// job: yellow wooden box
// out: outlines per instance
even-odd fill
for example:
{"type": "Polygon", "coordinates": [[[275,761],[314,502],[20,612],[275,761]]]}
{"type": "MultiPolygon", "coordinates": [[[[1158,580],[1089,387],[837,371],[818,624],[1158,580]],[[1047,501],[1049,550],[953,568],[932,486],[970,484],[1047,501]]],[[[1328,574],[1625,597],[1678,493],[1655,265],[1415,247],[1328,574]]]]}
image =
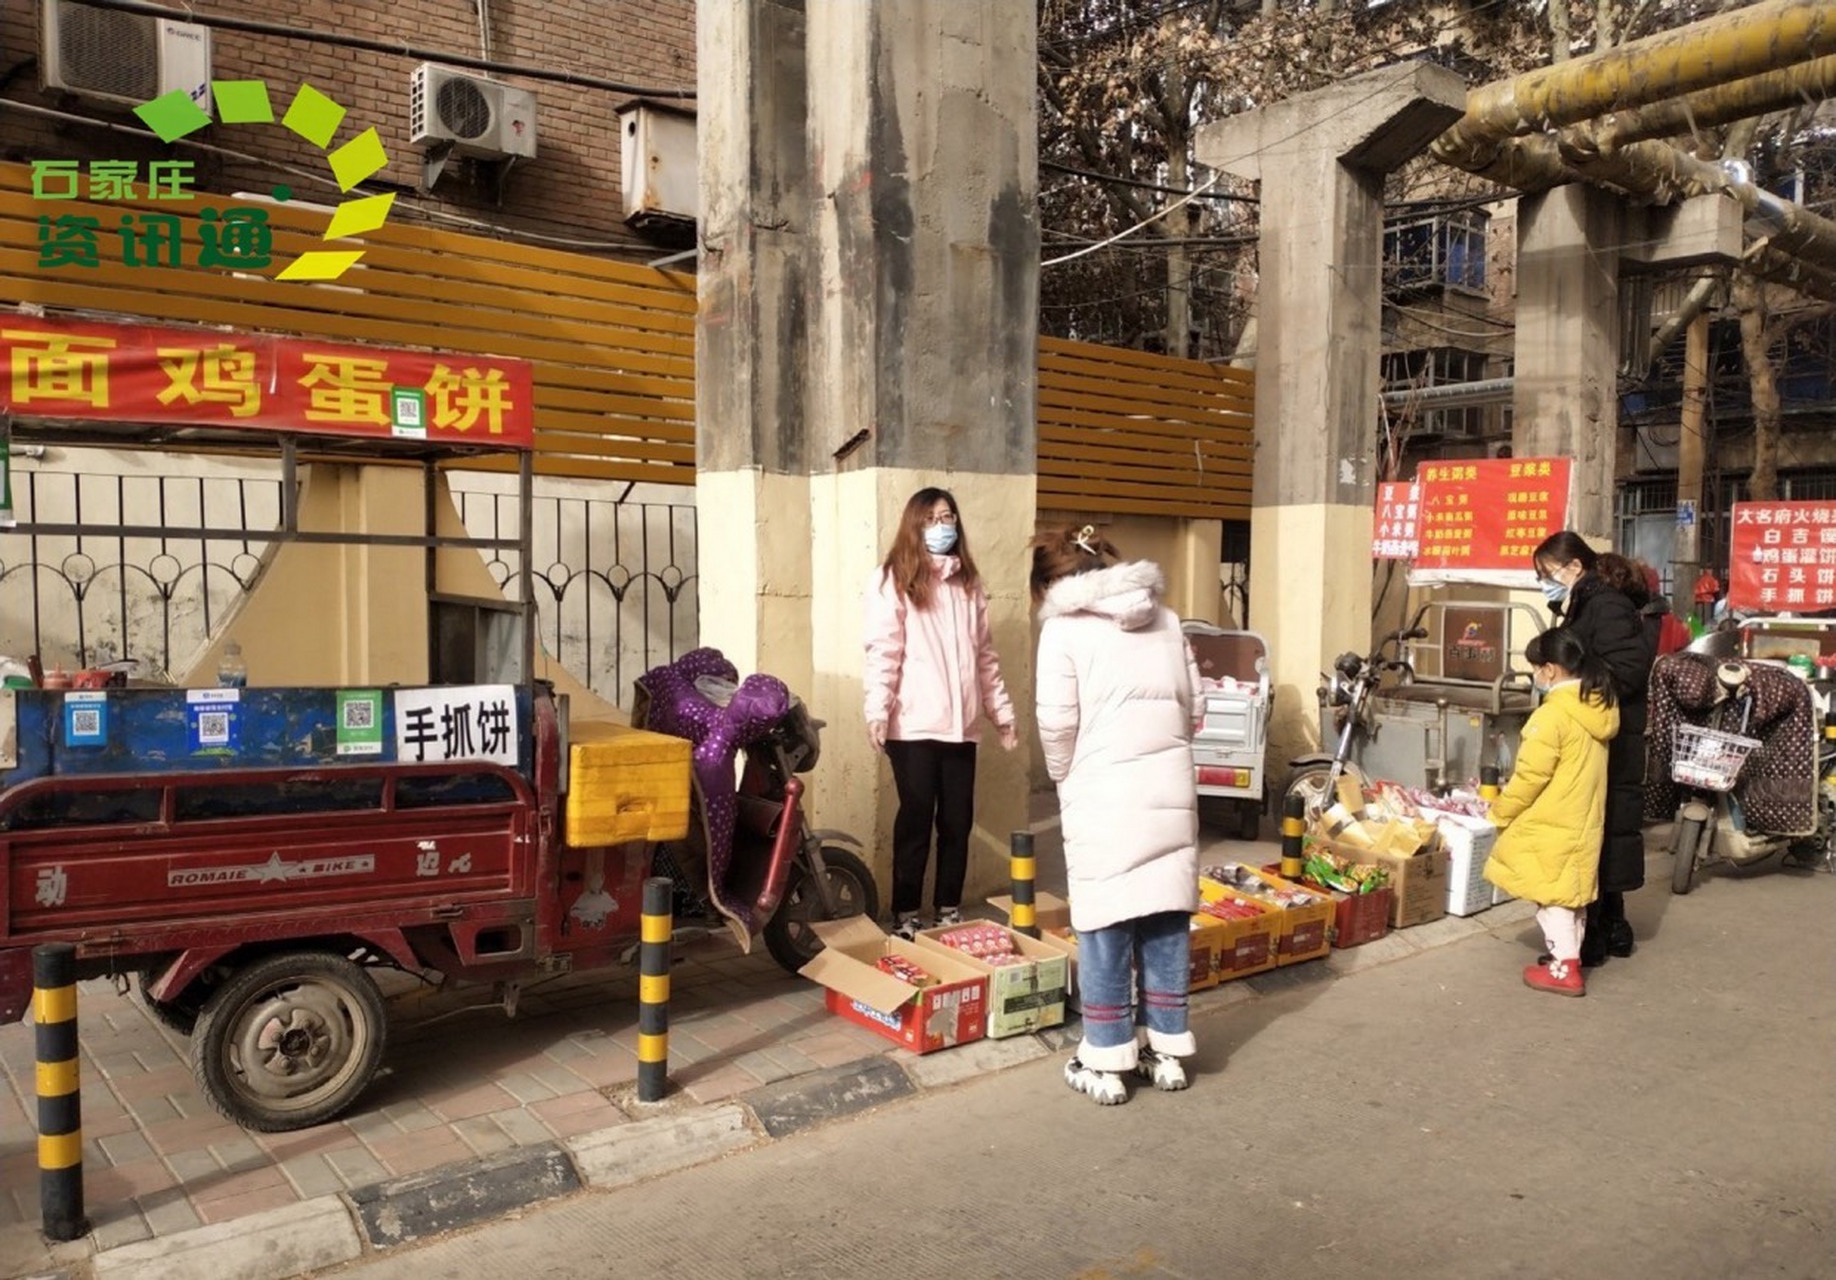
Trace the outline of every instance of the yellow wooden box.
{"type": "Polygon", "coordinates": [[[565,843],[577,847],[603,846],[632,841],[658,842],[685,838],[689,828],[691,784],[691,744],[683,739],[611,723],[577,722],[570,726],[568,793],[565,812],[565,843]]]}

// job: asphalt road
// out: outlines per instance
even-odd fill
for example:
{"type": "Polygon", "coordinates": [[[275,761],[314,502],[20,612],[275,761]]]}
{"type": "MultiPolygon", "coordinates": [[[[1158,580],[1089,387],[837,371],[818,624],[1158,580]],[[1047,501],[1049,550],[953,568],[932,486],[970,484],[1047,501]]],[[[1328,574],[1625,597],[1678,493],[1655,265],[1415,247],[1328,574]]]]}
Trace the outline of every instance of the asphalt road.
{"type": "Polygon", "coordinates": [[[1713,878],[1686,899],[1667,894],[1668,859],[1631,906],[1644,941],[1638,955],[1597,971],[1580,1001],[1529,992],[1518,975],[1536,948],[1532,925],[1512,926],[1328,982],[1300,966],[1278,991],[1203,1016],[1196,1086],[1186,1094],[1137,1093],[1126,1107],[1100,1109],[1063,1086],[1057,1059],[1016,1068],[619,1191],[584,1195],[336,1273],[361,1280],[494,1276],[589,1277],[1178,1277],[1665,1278],[1830,1277],[1836,1265],[1836,876],[1782,873],[1713,878]]]}

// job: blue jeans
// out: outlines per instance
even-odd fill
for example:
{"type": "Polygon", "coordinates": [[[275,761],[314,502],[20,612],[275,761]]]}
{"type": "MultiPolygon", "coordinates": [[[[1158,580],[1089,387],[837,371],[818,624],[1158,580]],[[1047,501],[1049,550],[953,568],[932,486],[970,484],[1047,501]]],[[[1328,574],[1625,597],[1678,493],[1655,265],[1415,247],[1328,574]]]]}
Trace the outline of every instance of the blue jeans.
{"type": "Polygon", "coordinates": [[[1091,1069],[1122,1072],[1134,1068],[1140,1041],[1137,1022],[1144,1027],[1149,1048],[1166,1056],[1185,1057],[1196,1051],[1188,1026],[1189,912],[1157,913],[1078,934],[1079,988],[1083,1020],[1083,1041],[1077,1057],[1091,1069]]]}

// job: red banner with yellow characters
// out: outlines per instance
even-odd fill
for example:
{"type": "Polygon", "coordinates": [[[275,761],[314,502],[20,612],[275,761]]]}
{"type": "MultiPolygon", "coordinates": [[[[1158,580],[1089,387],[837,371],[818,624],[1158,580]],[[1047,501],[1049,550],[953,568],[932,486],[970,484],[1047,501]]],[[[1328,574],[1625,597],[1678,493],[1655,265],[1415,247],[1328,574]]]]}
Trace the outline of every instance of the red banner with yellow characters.
{"type": "Polygon", "coordinates": [[[532,371],[528,362],[495,357],[412,351],[202,329],[161,328],[0,315],[0,354],[7,376],[0,383],[0,405],[18,417],[152,423],[380,439],[419,440],[441,445],[528,449],[533,443],[532,371]]]}

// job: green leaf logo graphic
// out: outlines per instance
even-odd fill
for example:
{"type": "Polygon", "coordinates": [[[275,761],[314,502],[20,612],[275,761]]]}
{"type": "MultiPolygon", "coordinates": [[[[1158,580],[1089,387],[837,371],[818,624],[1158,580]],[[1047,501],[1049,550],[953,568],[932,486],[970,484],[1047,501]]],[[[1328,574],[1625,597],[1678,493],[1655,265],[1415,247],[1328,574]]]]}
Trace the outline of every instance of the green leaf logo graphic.
{"type": "MultiPolygon", "coordinates": [[[[304,82],[297,90],[280,123],[321,150],[327,152],[347,113],[344,107],[304,82]]],[[[170,143],[202,129],[212,118],[183,91],[172,91],[135,108],[135,114],[164,142],[170,143]]],[[[377,131],[371,127],[329,152],[327,159],[340,190],[346,193],[384,168],[389,161],[377,131]]],[[[273,124],[274,113],[264,81],[212,81],[211,90],[221,121],[227,124],[273,124]]],[[[384,225],[396,196],[392,193],[341,201],[321,238],[328,243],[373,231],[384,225]]],[[[278,281],[335,281],[363,257],[363,250],[326,249],[305,252],[277,274],[278,281]]]]}

